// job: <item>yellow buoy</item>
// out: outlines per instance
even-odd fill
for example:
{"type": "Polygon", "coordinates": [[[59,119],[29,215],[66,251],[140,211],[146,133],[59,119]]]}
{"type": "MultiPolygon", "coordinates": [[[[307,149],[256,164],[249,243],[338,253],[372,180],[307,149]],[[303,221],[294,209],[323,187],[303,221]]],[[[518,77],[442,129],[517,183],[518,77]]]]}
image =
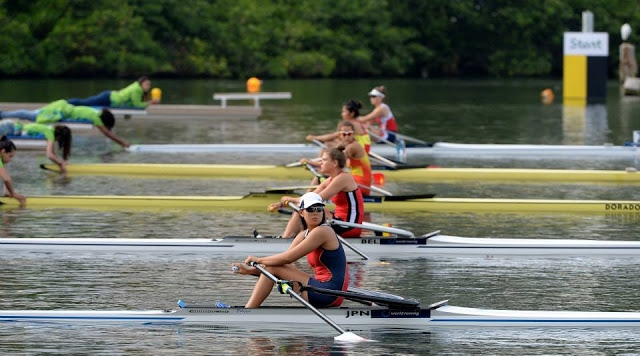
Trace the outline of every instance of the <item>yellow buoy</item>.
{"type": "Polygon", "coordinates": [[[162,94],[162,92],[160,88],[153,88],[151,91],[151,98],[154,100],[161,100],[162,94]]]}
{"type": "Polygon", "coordinates": [[[262,81],[255,77],[252,77],[247,80],[246,86],[247,84],[247,92],[252,93],[259,92],[260,90],[262,81]]]}

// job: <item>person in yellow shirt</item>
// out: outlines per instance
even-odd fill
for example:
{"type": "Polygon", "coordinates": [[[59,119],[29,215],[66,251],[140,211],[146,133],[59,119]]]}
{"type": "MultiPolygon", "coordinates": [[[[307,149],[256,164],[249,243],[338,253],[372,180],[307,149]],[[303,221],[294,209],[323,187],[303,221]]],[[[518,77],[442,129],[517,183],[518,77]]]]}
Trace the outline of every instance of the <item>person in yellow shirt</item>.
{"type": "Polygon", "coordinates": [[[70,154],[72,141],[72,133],[69,127],[65,125],[60,125],[52,126],[36,123],[23,123],[19,121],[14,122],[8,120],[0,121],[0,136],[16,136],[28,138],[43,138],[47,140],[46,150],[46,154],[49,159],[60,167],[61,174],[66,174],[66,168],[70,154]],[[56,142],[62,151],[62,157],[56,155],[55,146],[56,142]]]}
{"type": "MultiPolygon", "coordinates": [[[[370,152],[371,140],[367,130],[366,130],[365,125],[356,120],[359,115],[359,111],[362,107],[362,104],[358,101],[353,99],[346,102],[342,105],[341,116],[343,121],[348,121],[353,123],[354,127],[354,139],[363,146],[367,154],[370,152]]],[[[339,131],[339,127],[342,123],[338,123],[338,131],[333,132],[321,135],[307,135],[305,140],[310,141],[318,140],[329,147],[336,147],[342,142],[339,131]]]]}
{"type": "Polygon", "coordinates": [[[120,90],[107,90],[90,97],[81,99],[77,98],[73,98],[66,100],[69,104],[77,106],[108,107],[122,107],[144,109],[150,104],[156,104],[160,102],[160,99],[155,99],[150,97],[151,85],[151,81],[147,76],[142,76],[128,86],[120,90]]]}
{"type": "Polygon", "coordinates": [[[112,112],[105,108],[96,108],[88,106],[75,106],[70,104],[65,100],[57,100],[39,109],[33,110],[20,110],[0,112],[0,118],[14,118],[32,121],[41,124],[49,125],[58,123],[62,120],[70,121],[89,122],[95,126],[104,135],[125,148],[131,146],[128,142],[115,134],[112,129],[115,125],[115,118],[112,112]]]}

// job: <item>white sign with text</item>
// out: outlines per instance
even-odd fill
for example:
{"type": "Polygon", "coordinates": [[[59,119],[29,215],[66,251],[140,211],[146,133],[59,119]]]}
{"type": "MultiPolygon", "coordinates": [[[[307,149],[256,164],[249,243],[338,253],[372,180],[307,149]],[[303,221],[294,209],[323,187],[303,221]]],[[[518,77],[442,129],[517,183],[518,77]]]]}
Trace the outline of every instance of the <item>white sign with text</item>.
{"type": "Polygon", "coordinates": [[[608,56],[609,44],[609,35],[605,32],[564,32],[563,49],[564,55],[575,55],[598,56],[608,56]]]}

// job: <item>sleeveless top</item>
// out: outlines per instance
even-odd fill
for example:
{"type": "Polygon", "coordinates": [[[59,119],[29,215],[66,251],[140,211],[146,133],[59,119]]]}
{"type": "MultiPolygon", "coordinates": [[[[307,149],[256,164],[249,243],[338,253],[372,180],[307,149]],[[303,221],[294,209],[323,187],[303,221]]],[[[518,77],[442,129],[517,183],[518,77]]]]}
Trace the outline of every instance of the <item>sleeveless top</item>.
{"type": "Polygon", "coordinates": [[[380,105],[384,107],[387,109],[387,115],[382,117],[378,117],[378,123],[380,127],[380,129],[384,132],[388,131],[397,132],[398,128],[397,123],[391,110],[387,104],[383,103],[380,105]]]}
{"type": "Polygon", "coordinates": [[[348,192],[341,191],[331,198],[331,200],[335,205],[334,216],[339,219],[348,222],[361,224],[363,222],[364,212],[364,202],[361,190],[358,187],[356,190],[348,192]]]}
{"type": "Polygon", "coordinates": [[[371,145],[371,140],[369,135],[364,124],[360,123],[361,122],[357,122],[353,124],[359,125],[362,129],[364,133],[365,134],[359,134],[359,135],[354,133],[354,140],[360,144],[364,149],[367,155],[370,153],[371,145]]]}
{"type": "MultiPolygon", "coordinates": [[[[339,247],[335,250],[326,250],[321,247],[317,248],[307,255],[307,261],[314,271],[314,279],[324,283],[331,282],[333,289],[346,291],[349,283],[347,261],[344,249],[341,243],[339,243],[339,247]]],[[[304,236],[308,235],[309,231],[307,229],[304,236]]],[[[328,226],[326,223],[320,226],[328,226]]]]}
{"type": "MultiPolygon", "coordinates": [[[[370,160],[368,156],[369,155],[365,155],[359,159],[351,158],[350,157],[349,162],[350,172],[354,179],[358,184],[363,185],[367,187],[371,187],[372,177],[372,172],[370,160]]],[[[361,193],[365,195],[370,195],[370,190],[359,187],[362,191],[361,193]]]]}

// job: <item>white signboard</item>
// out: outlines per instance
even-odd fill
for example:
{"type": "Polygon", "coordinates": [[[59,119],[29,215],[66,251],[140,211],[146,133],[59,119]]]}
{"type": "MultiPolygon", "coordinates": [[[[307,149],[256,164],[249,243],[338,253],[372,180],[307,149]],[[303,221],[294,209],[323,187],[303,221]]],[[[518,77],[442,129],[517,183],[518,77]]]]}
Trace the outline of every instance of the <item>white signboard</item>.
{"type": "Polygon", "coordinates": [[[609,45],[608,40],[608,33],[598,32],[565,32],[564,34],[563,49],[564,55],[575,55],[598,56],[608,56],[609,45]]]}

